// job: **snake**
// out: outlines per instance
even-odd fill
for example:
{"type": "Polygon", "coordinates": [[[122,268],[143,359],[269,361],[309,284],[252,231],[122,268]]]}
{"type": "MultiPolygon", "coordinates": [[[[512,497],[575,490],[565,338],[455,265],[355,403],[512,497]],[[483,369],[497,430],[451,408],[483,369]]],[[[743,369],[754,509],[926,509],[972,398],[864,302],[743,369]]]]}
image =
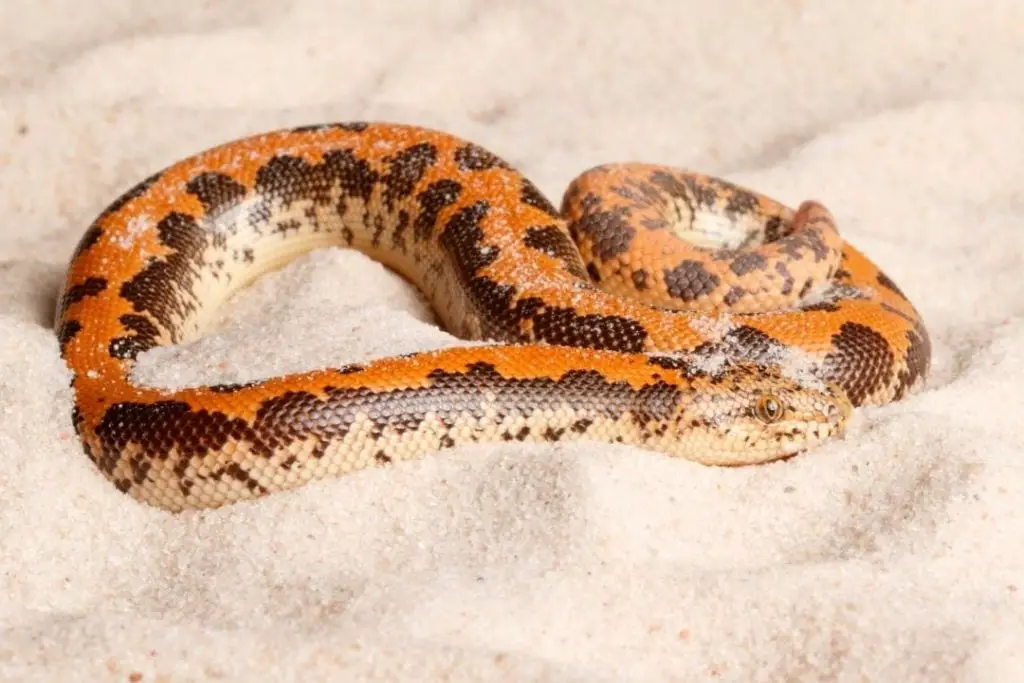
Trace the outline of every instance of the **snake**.
{"type": "Polygon", "coordinates": [[[853,409],[901,400],[925,383],[932,354],[923,319],[893,280],[842,237],[830,210],[811,199],[794,208],[726,180],[673,166],[633,162],[600,164],[571,179],[559,208],[503,157],[456,135],[407,123],[357,121],[282,128],[226,142],[171,164],[136,184],[102,210],[77,242],[58,293],[54,329],[73,392],[72,423],[85,455],[116,489],[142,503],[175,513],[249,501],[326,479],[479,443],[617,444],[709,466],[756,465],[793,457],[844,434],[853,409]],[[132,376],[139,355],[158,347],[189,344],[212,331],[218,312],[256,279],[317,248],[353,248],[384,265],[424,294],[441,327],[467,343],[247,381],[170,388],[146,385],[132,376]]]}

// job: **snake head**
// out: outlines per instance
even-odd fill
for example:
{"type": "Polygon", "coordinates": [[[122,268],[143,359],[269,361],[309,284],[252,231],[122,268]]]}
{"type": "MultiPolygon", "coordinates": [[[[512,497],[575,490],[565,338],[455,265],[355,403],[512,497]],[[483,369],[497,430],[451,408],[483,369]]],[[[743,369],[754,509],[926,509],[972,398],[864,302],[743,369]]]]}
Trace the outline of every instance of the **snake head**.
{"type": "Polygon", "coordinates": [[[780,368],[738,363],[724,369],[704,386],[696,389],[691,399],[683,404],[676,420],[681,432],[690,431],[690,437],[677,438],[682,457],[713,465],[738,465],[762,463],[790,456],[820,445],[844,432],[852,412],[852,405],[845,393],[838,385],[811,378],[792,377],[780,368]]]}

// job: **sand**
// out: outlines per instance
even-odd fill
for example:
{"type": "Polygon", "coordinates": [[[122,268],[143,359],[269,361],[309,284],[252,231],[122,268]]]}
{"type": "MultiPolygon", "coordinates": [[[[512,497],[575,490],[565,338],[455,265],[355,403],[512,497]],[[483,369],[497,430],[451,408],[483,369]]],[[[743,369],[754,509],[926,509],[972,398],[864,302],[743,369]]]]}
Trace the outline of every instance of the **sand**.
{"type": "MultiPolygon", "coordinates": [[[[599,2],[393,1],[326,3],[5,0],[0,6],[0,623],[0,678],[4,681],[915,681],[1024,681],[1024,430],[1019,417],[1024,396],[1024,190],[1024,7],[1015,0],[985,2],[599,2]],[[471,138],[515,162],[556,201],[573,174],[602,161],[632,159],[680,165],[725,176],[793,204],[814,196],[834,210],[844,234],[881,265],[921,309],[934,344],[934,368],[926,389],[898,405],[859,411],[846,438],[791,461],[755,468],[717,470],[624,447],[503,445],[474,447],[209,513],[170,515],[128,500],[94,471],[71,432],[69,381],[50,325],[56,288],[73,246],[96,213],[131,184],[171,161],[227,139],[287,125],[369,117],[437,126],[471,138]]],[[[259,282],[226,312],[222,329],[193,345],[144,355],[139,372],[156,384],[249,378],[455,343],[402,280],[359,254],[335,250],[316,253],[259,282]]]]}

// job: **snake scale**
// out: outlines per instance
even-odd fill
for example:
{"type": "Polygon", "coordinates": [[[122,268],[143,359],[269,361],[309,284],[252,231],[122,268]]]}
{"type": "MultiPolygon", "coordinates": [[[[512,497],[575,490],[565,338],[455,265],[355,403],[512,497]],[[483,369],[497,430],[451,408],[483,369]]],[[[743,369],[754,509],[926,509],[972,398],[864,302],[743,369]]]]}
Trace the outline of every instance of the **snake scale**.
{"type": "Polygon", "coordinates": [[[140,501],[172,511],[219,506],[293,488],[310,481],[420,456],[467,443],[584,440],[631,445],[711,465],[757,464],[800,453],[842,432],[853,407],[899,400],[924,383],[930,364],[930,340],[918,313],[892,280],[840,236],[832,216],[822,204],[808,200],[795,210],[723,180],[674,168],[636,163],[599,165],[571,181],[559,210],[526,178],[493,152],[447,133],[402,124],[353,121],[278,130],[222,144],[171,165],[128,190],[95,219],[75,249],[57,305],[55,328],[75,393],[72,422],[90,460],[120,490],[140,501]],[[137,355],[160,345],[185,344],[209,331],[216,309],[259,276],[310,250],[328,246],[352,247],[385,264],[423,291],[446,330],[475,343],[244,383],[164,389],[136,384],[130,375],[137,355]]]}

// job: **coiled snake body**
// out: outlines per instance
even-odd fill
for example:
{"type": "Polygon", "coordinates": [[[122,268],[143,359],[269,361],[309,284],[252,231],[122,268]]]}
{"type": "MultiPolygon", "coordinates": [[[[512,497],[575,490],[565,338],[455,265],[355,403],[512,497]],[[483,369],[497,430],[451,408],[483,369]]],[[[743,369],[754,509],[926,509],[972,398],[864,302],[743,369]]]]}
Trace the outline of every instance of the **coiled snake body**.
{"type": "Polygon", "coordinates": [[[659,166],[632,164],[600,166],[573,180],[558,211],[532,183],[491,152],[445,133],[389,123],[346,123],[283,130],[234,141],[178,162],[130,189],[102,213],[83,236],[72,258],[58,304],[56,330],[75,388],[74,425],[91,460],[121,491],[168,511],[217,506],[299,486],[306,482],[472,442],[590,440],[634,445],[708,464],[753,464],[784,457],[813,446],[842,431],[852,406],[896,401],[923,383],[930,364],[929,336],[915,310],[888,276],[839,236],[828,210],[808,201],[796,211],[719,179],[659,166]],[[331,245],[354,247],[394,269],[426,293],[443,325],[457,336],[491,343],[425,352],[246,383],[170,390],[135,385],[129,377],[137,354],[160,345],[185,343],[204,333],[217,306],[261,274],[311,249],[331,245]]]}

